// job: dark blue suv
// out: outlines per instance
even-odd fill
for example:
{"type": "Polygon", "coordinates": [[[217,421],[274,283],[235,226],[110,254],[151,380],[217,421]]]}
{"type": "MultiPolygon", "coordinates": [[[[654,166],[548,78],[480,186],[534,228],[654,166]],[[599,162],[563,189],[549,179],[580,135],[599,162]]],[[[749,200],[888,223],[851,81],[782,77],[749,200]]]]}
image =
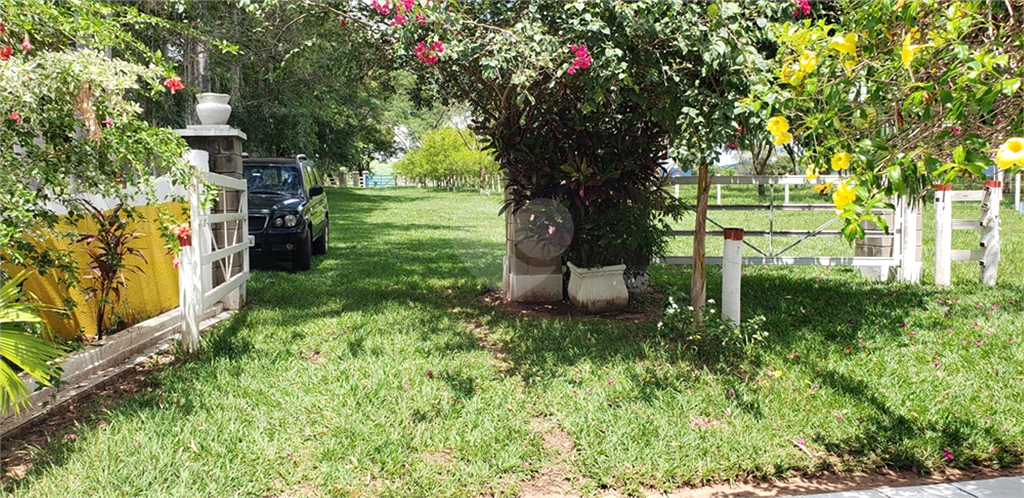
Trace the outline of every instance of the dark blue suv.
{"type": "Polygon", "coordinates": [[[250,255],[255,258],[290,259],[294,271],[305,271],[311,267],[311,255],[320,255],[328,253],[329,223],[328,203],[322,186],[314,179],[319,177],[303,155],[293,158],[252,158],[243,160],[243,171],[247,182],[248,216],[250,240],[250,255]]]}

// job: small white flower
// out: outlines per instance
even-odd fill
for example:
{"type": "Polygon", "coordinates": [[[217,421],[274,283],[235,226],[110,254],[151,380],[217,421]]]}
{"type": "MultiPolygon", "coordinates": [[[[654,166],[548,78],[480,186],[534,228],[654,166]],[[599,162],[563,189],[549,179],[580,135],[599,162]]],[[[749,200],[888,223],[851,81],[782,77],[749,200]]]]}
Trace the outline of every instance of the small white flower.
{"type": "Polygon", "coordinates": [[[662,322],[658,322],[657,326],[659,330],[660,329],[663,327],[664,323],[662,322]]]}

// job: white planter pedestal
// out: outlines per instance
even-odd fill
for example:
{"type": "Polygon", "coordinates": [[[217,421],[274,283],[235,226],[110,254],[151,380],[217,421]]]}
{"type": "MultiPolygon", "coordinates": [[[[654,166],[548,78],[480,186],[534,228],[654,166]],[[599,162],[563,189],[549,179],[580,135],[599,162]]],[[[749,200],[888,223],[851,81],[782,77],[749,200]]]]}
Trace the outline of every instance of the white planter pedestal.
{"type": "Polygon", "coordinates": [[[573,305],[585,313],[592,314],[620,311],[627,306],[629,298],[623,276],[625,265],[617,265],[588,269],[579,268],[569,262],[570,278],[568,289],[569,298],[573,305]]]}

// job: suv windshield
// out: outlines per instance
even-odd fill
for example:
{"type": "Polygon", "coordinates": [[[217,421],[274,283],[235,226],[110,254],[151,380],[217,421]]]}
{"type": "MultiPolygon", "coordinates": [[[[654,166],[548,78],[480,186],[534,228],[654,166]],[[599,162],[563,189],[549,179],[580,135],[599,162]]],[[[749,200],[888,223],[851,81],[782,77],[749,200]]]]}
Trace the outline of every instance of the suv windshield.
{"type": "Polygon", "coordinates": [[[303,191],[301,173],[298,167],[278,165],[244,165],[244,173],[247,183],[248,191],[253,194],[301,195],[303,191]]]}

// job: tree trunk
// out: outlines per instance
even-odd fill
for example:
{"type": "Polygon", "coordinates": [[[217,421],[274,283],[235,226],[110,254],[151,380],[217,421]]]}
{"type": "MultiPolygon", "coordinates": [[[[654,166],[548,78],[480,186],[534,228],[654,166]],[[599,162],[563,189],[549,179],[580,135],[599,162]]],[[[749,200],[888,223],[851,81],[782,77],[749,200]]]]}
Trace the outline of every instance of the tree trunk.
{"type": "Polygon", "coordinates": [[[698,178],[697,201],[693,242],[693,263],[691,277],[691,305],[694,311],[694,320],[699,327],[702,323],[702,309],[706,303],[705,243],[706,235],[706,225],[710,188],[711,187],[708,163],[702,163],[699,168],[698,178]]]}

